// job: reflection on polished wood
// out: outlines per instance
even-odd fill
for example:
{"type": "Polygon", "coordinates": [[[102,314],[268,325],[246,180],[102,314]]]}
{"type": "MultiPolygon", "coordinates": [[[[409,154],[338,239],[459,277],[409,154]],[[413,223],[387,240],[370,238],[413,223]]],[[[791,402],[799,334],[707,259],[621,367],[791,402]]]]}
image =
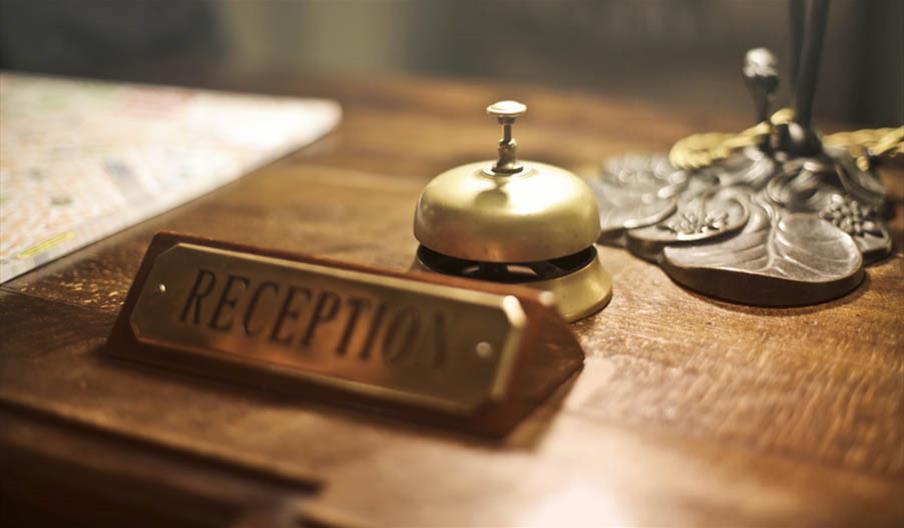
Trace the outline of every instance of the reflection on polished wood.
{"type": "MultiPolygon", "coordinates": [[[[525,87],[426,81],[313,82],[234,79],[221,87],[340,98],[345,107],[345,122],[327,139],[200,199],[0,286],[0,404],[130,438],[283,477],[325,484],[319,491],[293,490],[306,508],[334,511],[378,525],[541,525],[596,524],[693,526],[895,524],[904,514],[904,309],[904,261],[899,253],[869,268],[864,285],[841,299],[808,308],[776,309],[746,307],[706,299],[674,285],[659,268],[615,248],[599,248],[601,260],[613,276],[614,296],[607,309],[573,326],[587,355],[585,368],[504,440],[495,442],[320,404],[291,402],[262,392],[116,361],[99,353],[154,231],[166,229],[402,270],[410,266],[416,247],[410,224],[415,201],[426,180],[447,167],[486,157],[496,134],[479,113],[463,112],[504,96],[520,99],[537,111],[518,133],[535,158],[587,175],[606,156],[638,150],[666,151],[673,141],[697,130],[742,128],[748,117],[696,116],[641,103],[525,87]]],[[[898,248],[904,240],[904,173],[882,174],[899,215],[890,223],[898,248]]],[[[38,443],[48,435],[35,429],[27,438],[38,443]]]]}

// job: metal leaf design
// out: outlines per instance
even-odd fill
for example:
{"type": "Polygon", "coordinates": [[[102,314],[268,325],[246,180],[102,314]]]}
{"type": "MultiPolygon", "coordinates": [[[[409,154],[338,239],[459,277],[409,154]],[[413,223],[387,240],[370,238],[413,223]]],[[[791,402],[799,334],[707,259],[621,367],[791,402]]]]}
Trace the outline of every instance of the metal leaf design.
{"type": "Polygon", "coordinates": [[[605,164],[599,177],[589,181],[598,199],[601,217],[602,239],[616,240],[625,230],[651,225],[663,220],[674,212],[678,193],[685,188],[687,181],[687,174],[672,167],[664,155],[629,155],[610,160],[605,164]]]}
{"type": "Polygon", "coordinates": [[[845,196],[834,194],[819,213],[819,217],[831,223],[836,227],[849,234],[857,245],[866,263],[881,259],[891,253],[892,247],[892,238],[885,224],[879,217],[876,207],[862,204],[855,199],[845,196]]]}
{"type": "Polygon", "coordinates": [[[677,282],[704,294],[732,301],[771,306],[805,305],[821,302],[843,295],[858,285],[863,277],[861,254],[855,242],[849,235],[828,222],[813,215],[783,213],[759,197],[751,201],[751,214],[747,225],[736,235],[728,239],[691,246],[669,246],[664,249],[661,263],[666,272],[677,282]],[[744,287],[738,287],[740,280],[744,287]]]}
{"type": "Polygon", "coordinates": [[[724,187],[738,186],[742,185],[754,189],[762,188],[775,174],[780,169],[775,160],[765,155],[752,147],[744,150],[742,155],[730,157],[718,164],[701,170],[699,174],[717,177],[720,185],[724,187]]]}
{"type": "Polygon", "coordinates": [[[672,182],[676,169],[662,166],[662,156],[652,156],[645,161],[636,155],[609,161],[603,174],[591,185],[600,201],[602,218],[611,221],[600,242],[624,246],[638,257],[658,263],[678,283],[704,294],[740,303],[771,306],[807,305],[826,301],[854,290],[862,280],[864,263],[877,261],[893,253],[892,238],[882,215],[887,205],[882,185],[874,171],[861,170],[846,153],[830,148],[809,157],[774,157],[756,148],[749,148],[710,166],[683,174],[672,182]]]}
{"type": "Polygon", "coordinates": [[[625,238],[627,247],[635,254],[648,260],[655,260],[666,245],[696,242],[701,243],[705,240],[726,235],[739,230],[748,222],[749,213],[745,203],[746,199],[740,200],[730,195],[736,194],[730,191],[721,193],[726,196],[710,196],[710,192],[702,192],[695,195],[683,196],[679,201],[675,212],[669,217],[654,225],[628,231],[625,238]]]}

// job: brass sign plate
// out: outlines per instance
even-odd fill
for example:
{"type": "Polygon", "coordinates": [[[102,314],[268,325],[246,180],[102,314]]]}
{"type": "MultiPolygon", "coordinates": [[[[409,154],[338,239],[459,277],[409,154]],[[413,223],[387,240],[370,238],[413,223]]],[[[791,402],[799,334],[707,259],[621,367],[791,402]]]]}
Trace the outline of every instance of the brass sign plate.
{"type": "Polygon", "coordinates": [[[161,365],[190,373],[312,398],[380,408],[382,412],[460,424],[478,432],[504,433],[583,363],[581,349],[554,306],[538,291],[430,274],[393,272],[271,250],[166,233],[154,237],[104,350],[110,355],[161,365]]]}
{"type": "Polygon", "coordinates": [[[296,377],[374,396],[465,413],[504,393],[513,354],[519,345],[525,316],[516,298],[255,255],[182,243],[165,251],[155,261],[131,317],[131,326],[139,342],[225,356],[235,361],[282,369],[296,377]]]}

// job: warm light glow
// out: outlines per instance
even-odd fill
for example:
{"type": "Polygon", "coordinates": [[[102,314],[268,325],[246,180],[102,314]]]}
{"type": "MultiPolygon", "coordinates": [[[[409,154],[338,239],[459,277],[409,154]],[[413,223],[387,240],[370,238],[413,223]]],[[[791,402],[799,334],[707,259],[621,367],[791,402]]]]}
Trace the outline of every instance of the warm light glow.
{"type": "Polygon", "coordinates": [[[566,526],[570,527],[587,526],[623,526],[627,523],[621,516],[611,496],[597,484],[593,485],[579,483],[548,496],[533,509],[529,509],[516,525],[520,526],[533,527],[566,526]]]}

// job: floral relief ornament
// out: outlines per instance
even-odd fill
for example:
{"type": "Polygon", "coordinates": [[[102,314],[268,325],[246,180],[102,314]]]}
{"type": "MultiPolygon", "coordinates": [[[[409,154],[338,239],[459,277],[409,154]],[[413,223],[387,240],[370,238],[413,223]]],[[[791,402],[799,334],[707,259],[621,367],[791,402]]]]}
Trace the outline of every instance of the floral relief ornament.
{"type": "MultiPolygon", "coordinates": [[[[890,212],[883,187],[875,171],[877,164],[900,161],[904,155],[904,127],[839,133],[823,137],[808,124],[813,95],[798,92],[795,110],[783,109],[769,116],[769,105],[778,84],[774,56],[761,48],[748,51],[744,73],[757,108],[758,124],[738,134],[709,133],[693,135],[676,143],[669,155],[630,155],[608,160],[590,182],[599,202],[603,232],[600,243],[623,247],[642,258],[658,263],[675,282],[708,296],[739,303],[766,306],[809,305],[845,295],[859,285],[864,275],[863,267],[892,254],[892,240],[885,220],[890,212]]],[[[805,59],[797,76],[799,87],[816,71],[805,59]]]]}

